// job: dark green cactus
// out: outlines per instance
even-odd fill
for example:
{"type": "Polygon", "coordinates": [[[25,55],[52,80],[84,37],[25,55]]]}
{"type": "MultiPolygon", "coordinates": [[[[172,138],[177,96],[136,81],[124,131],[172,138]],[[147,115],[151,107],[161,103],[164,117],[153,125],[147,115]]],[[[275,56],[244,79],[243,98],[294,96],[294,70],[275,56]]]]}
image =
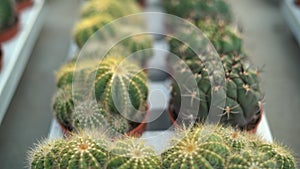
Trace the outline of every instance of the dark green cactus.
{"type": "Polygon", "coordinates": [[[0,3],[0,33],[8,28],[9,28],[16,23],[17,19],[17,14],[15,12],[14,4],[12,2],[14,1],[8,0],[1,0],[0,3]]]}
{"type": "Polygon", "coordinates": [[[214,20],[222,20],[228,23],[232,21],[232,15],[230,7],[225,1],[221,0],[195,0],[191,1],[183,0],[163,0],[164,7],[167,13],[174,15],[197,22],[198,20],[202,20],[208,18],[210,18],[214,20]]]}
{"type": "Polygon", "coordinates": [[[144,145],[144,143],[140,140],[139,140],[132,138],[126,138],[123,140],[116,140],[115,144],[110,152],[110,158],[108,162],[107,169],[115,169],[119,168],[126,169],[157,169],[161,168],[161,164],[159,156],[155,154],[154,150],[150,147],[144,145]]]}
{"type": "MultiPolygon", "coordinates": [[[[261,106],[263,99],[263,94],[260,88],[260,80],[258,71],[247,66],[247,59],[245,56],[225,55],[220,55],[223,64],[225,75],[226,89],[226,96],[225,107],[217,107],[224,111],[220,116],[220,123],[234,126],[244,130],[250,130],[254,129],[260,120],[262,112],[261,106]]],[[[189,112],[182,112],[181,117],[192,116],[199,122],[205,121],[208,115],[211,104],[211,90],[220,90],[220,88],[211,89],[211,83],[209,79],[209,75],[204,63],[200,59],[197,58],[193,59],[188,59],[184,61],[190,68],[193,73],[198,86],[199,94],[186,96],[187,99],[195,100],[199,102],[199,106],[198,115],[194,114],[189,114],[189,112]]],[[[181,104],[181,97],[178,85],[174,81],[172,91],[171,107],[176,116],[178,117],[181,104]]]]}
{"type": "MultiPolygon", "coordinates": [[[[191,43],[196,44],[201,48],[205,49],[207,43],[207,39],[210,41],[219,54],[232,54],[239,55],[242,51],[242,39],[241,39],[238,31],[231,26],[227,26],[220,22],[215,22],[211,20],[207,20],[205,21],[201,21],[197,23],[198,28],[199,28],[204,36],[203,39],[197,39],[197,36],[191,36],[191,32],[187,28],[186,30],[182,30],[182,34],[178,35],[186,39],[191,43]],[[205,45],[201,46],[202,41],[205,45]]],[[[169,39],[170,51],[175,54],[179,57],[183,59],[189,59],[195,57],[195,54],[191,48],[187,44],[183,43],[176,39],[170,37],[169,39]]]]}
{"type": "MultiPolygon", "coordinates": [[[[101,14],[103,15],[96,15],[91,17],[85,18],[79,21],[73,30],[73,37],[78,47],[83,47],[84,45],[92,35],[104,26],[112,21],[113,21],[113,19],[110,15],[106,14],[101,14]]],[[[115,31],[115,28],[111,27],[110,28],[106,30],[110,30],[109,31],[103,32],[97,34],[98,37],[103,38],[106,36],[113,36],[115,31]]]]}
{"type": "Polygon", "coordinates": [[[144,119],[145,114],[147,107],[147,102],[148,91],[147,80],[146,75],[140,67],[130,62],[122,57],[109,56],[104,59],[100,63],[97,70],[92,74],[96,73],[95,83],[95,93],[97,101],[109,112],[113,113],[117,113],[122,115],[126,118],[133,121],[139,121],[144,119]]]}

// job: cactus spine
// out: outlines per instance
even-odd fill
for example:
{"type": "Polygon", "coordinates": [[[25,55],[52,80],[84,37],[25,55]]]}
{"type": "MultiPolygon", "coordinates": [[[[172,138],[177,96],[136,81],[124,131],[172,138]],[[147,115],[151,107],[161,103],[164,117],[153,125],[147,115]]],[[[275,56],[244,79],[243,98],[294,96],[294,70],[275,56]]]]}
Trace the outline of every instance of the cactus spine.
{"type": "Polygon", "coordinates": [[[160,165],[161,165],[159,156],[156,156],[154,150],[150,147],[145,146],[144,143],[139,140],[131,138],[127,138],[123,140],[117,140],[115,144],[110,152],[110,157],[107,168],[110,169],[120,168],[125,169],[157,169],[161,168],[160,165]]]}

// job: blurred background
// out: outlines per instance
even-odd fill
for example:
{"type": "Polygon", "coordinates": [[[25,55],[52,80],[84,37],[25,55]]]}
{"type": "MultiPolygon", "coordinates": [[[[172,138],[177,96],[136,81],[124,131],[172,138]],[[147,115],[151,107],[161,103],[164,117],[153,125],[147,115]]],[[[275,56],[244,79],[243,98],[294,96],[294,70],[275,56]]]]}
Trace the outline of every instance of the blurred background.
{"type": "MultiPolygon", "coordinates": [[[[26,167],[26,152],[37,140],[48,137],[52,115],[51,104],[55,86],[54,73],[65,61],[68,55],[71,39],[71,30],[79,16],[78,12],[82,1],[76,0],[46,0],[40,14],[40,18],[43,22],[27,64],[19,83],[0,126],[0,169],[18,169],[26,167]]],[[[298,155],[300,152],[300,137],[299,133],[300,129],[300,92],[299,88],[300,80],[300,48],[287,23],[287,19],[282,12],[284,1],[276,0],[227,0],[232,6],[237,22],[243,30],[243,37],[245,44],[245,48],[251,57],[253,62],[262,68],[262,84],[266,95],[264,108],[274,140],[287,145],[291,149],[298,155]]]]}

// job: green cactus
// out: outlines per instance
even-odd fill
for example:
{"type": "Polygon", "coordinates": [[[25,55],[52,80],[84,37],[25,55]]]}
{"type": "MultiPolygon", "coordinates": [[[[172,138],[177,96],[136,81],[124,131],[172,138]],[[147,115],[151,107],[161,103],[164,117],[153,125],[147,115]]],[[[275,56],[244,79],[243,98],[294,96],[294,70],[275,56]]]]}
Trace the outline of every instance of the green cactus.
{"type": "Polygon", "coordinates": [[[50,140],[39,144],[35,149],[30,152],[29,159],[29,163],[32,169],[42,169],[65,168],[79,169],[96,168],[105,168],[108,159],[107,144],[107,138],[103,135],[97,134],[90,132],[85,131],[74,135],[66,139],[64,139],[53,141],[50,140]]]}
{"type": "Polygon", "coordinates": [[[63,141],[61,140],[50,140],[46,141],[43,141],[38,144],[37,144],[35,148],[29,151],[28,155],[29,167],[32,169],[48,169],[59,168],[59,159],[57,158],[58,154],[59,156],[60,150],[59,148],[63,146],[63,141]]]}
{"type": "Polygon", "coordinates": [[[136,62],[142,66],[145,66],[146,62],[152,57],[153,53],[152,49],[153,45],[153,39],[152,35],[145,35],[141,34],[143,35],[138,35],[132,36],[121,41],[118,45],[126,47],[129,50],[130,54],[134,54],[132,59],[136,62]],[[135,53],[136,52],[138,53],[135,53]]]}
{"type": "MultiPolygon", "coordinates": [[[[104,26],[114,20],[113,19],[110,15],[104,14],[100,14],[102,15],[96,15],[91,17],[85,18],[79,21],[79,23],[77,23],[73,31],[73,37],[78,47],[82,48],[84,45],[92,35],[104,26]]],[[[104,33],[102,32],[97,34],[98,37],[103,38],[106,36],[113,36],[115,31],[115,28],[111,27],[104,33]]]]}
{"type": "MultiPolygon", "coordinates": [[[[219,121],[223,124],[231,125],[239,128],[243,130],[251,130],[255,128],[261,117],[262,112],[261,110],[261,106],[263,99],[263,94],[260,88],[260,80],[258,71],[247,66],[246,62],[247,57],[243,56],[227,55],[220,55],[223,64],[225,75],[226,89],[226,96],[225,107],[216,107],[224,112],[218,116],[222,117],[219,121]]],[[[221,90],[221,88],[217,88],[211,89],[211,83],[209,79],[209,75],[204,63],[198,58],[184,60],[185,62],[190,68],[193,73],[198,86],[199,94],[194,95],[190,94],[184,98],[199,102],[199,106],[198,115],[183,111],[180,117],[188,116],[192,116],[199,122],[203,122],[207,117],[211,104],[211,90],[221,90]]],[[[171,94],[172,94],[171,104],[172,112],[178,117],[181,104],[181,99],[180,90],[175,81],[172,86],[171,94]]]]}
{"type": "Polygon", "coordinates": [[[96,103],[94,103],[90,101],[86,101],[79,103],[79,104],[73,114],[73,118],[74,123],[73,125],[75,130],[90,129],[101,129],[105,130],[110,133],[111,136],[118,134],[124,134],[130,130],[130,126],[128,120],[124,118],[120,115],[115,113],[111,114],[107,112],[96,103]]]}
{"type": "Polygon", "coordinates": [[[103,105],[106,110],[111,113],[117,113],[123,115],[124,117],[133,121],[140,121],[144,119],[145,114],[147,107],[147,102],[148,90],[146,74],[142,70],[139,66],[130,62],[122,57],[109,56],[102,60],[97,69],[92,75],[96,73],[96,77],[94,82],[95,88],[95,92],[96,98],[99,104],[103,105]]]}
{"type": "MultiPolygon", "coordinates": [[[[222,23],[213,22],[212,20],[202,21],[198,22],[197,26],[202,32],[205,38],[197,40],[198,36],[191,36],[191,32],[187,29],[182,31],[178,36],[182,37],[192,44],[196,44],[201,48],[205,49],[206,47],[205,45],[201,46],[201,43],[207,44],[207,39],[210,41],[219,54],[232,54],[239,55],[242,51],[242,40],[237,30],[230,26],[226,26],[222,23]]],[[[169,39],[170,51],[175,54],[179,57],[183,59],[187,59],[195,57],[195,54],[191,48],[187,44],[183,43],[178,40],[174,38],[170,37],[169,39]]]]}
{"type": "Polygon", "coordinates": [[[72,118],[74,109],[74,104],[72,96],[72,89],[70,85],[69,85],[57,90],[53,100],[53,106],[54,114],[57,120],[62,126],[71,131],[73,128],[73,124],[72,126],[73,120],[72,118]]]}
{"type": "Polygon", "coordinates": [[[290,169],[294,169],[296,168],[295,163],[295,159],[291,152],[290,152],[285,148],[277,144],[268,144],[264,143],[259,145],[258,146],[258,150],[262,152],[264,152],[266,158],[270,158],[276,162],[276,168],[281,169],[289,168],[290,169]]]}
{"type": "Polygon", "coordinates": [[[8,28],[9,28],[15,24],[17,20],[17,16],[15,12],[14,5],[11,0],[1,0],[0,3],[0,33],[8,28]]]}
{"type": "Polygon", "coordinates": [[[117,140],[114,145],[110,152],[110,158],[108,162],[107,169],[115,169],[119,168],[126,169],[159,169],[161,165],[160,158],[161,157],[157,156],[152,148],[144,145],[144,143],[140,140],[139,140],[132,138],[126,138],[122,140],[117,140]]]}
{"type": "Polygon", "coordinates": [[[97,0],[93,0],[89,2],[88,2],[82,7],[81,12],[81,17],[84,18],[95,16],[101,14],[107,14],[111,16],[115,19],[127,15],[140,12],[141,11],[138,5],[131,0],[125,0],[125,2],[121,3],[117,0],[103,0],[99,1],[97,0]]]}
{"type": "Polygon", "coordinates": [[[232,15],[231,10],[229,6],[225,1],[221,0],[195,0],[191,1],[183,0],[163,0],[163,4],[165,9],[167,13],[178,16],[183,18],[192,20],[194,22],[208,18],[210,18],[214,20],[222,20],[228,23],[232,21],[232,15]]]}
{"type": "Polygon", "coordinates": [[[238,154],[235,154],[229,157],[226,168],[229,169],[272,169],[277,168],[276,165],[276,161],[273,160],[265,157],[265,153],[260,152],[256,150],[248,149],[238,154]]]}
{"type": "Polygon", "coordinates": [[[196,128],[191,132],[187,131],[183,131],[179,133],[180,137],[178,138],[173,138],[172,142],[173,142],[172,146],[168,149],[162,154],[163,168],[172,168],[183,169],[187,168],[202,169],[218,169],[225,168],[226,158],[230,153],[230,149],[223,141],[222,137],[215,133],[204,134],[203,128],[196,128]]]}

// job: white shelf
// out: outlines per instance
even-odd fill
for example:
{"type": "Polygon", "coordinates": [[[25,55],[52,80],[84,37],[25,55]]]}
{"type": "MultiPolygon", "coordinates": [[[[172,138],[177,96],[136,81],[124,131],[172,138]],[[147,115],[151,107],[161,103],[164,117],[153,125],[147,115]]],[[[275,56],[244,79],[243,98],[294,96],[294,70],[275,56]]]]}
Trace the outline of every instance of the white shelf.
{"type": "Polygon", "coordinates": [[[282,13],[287,23],[290,28],[291,31],[294,35],[297,41],[299,46],[300,46],[300,7],[299,7],[294,4],[294,0],[284,0],[283,4],[282,2],[282,8],[281,6],[282,13]]]}
{"type": "Polygon", "coordinates": [[[2,121],[18,84],[33,48],[42,26],[41,12],[44,4],[44,0],[35,0],[34,5],[31,7],[23,11],[20,16],[20,29],[17,35],[12,39],[2,44],[2,47],[4,55],[4,62],[2,71],[0,74],[0,125],[2,121]]]}

